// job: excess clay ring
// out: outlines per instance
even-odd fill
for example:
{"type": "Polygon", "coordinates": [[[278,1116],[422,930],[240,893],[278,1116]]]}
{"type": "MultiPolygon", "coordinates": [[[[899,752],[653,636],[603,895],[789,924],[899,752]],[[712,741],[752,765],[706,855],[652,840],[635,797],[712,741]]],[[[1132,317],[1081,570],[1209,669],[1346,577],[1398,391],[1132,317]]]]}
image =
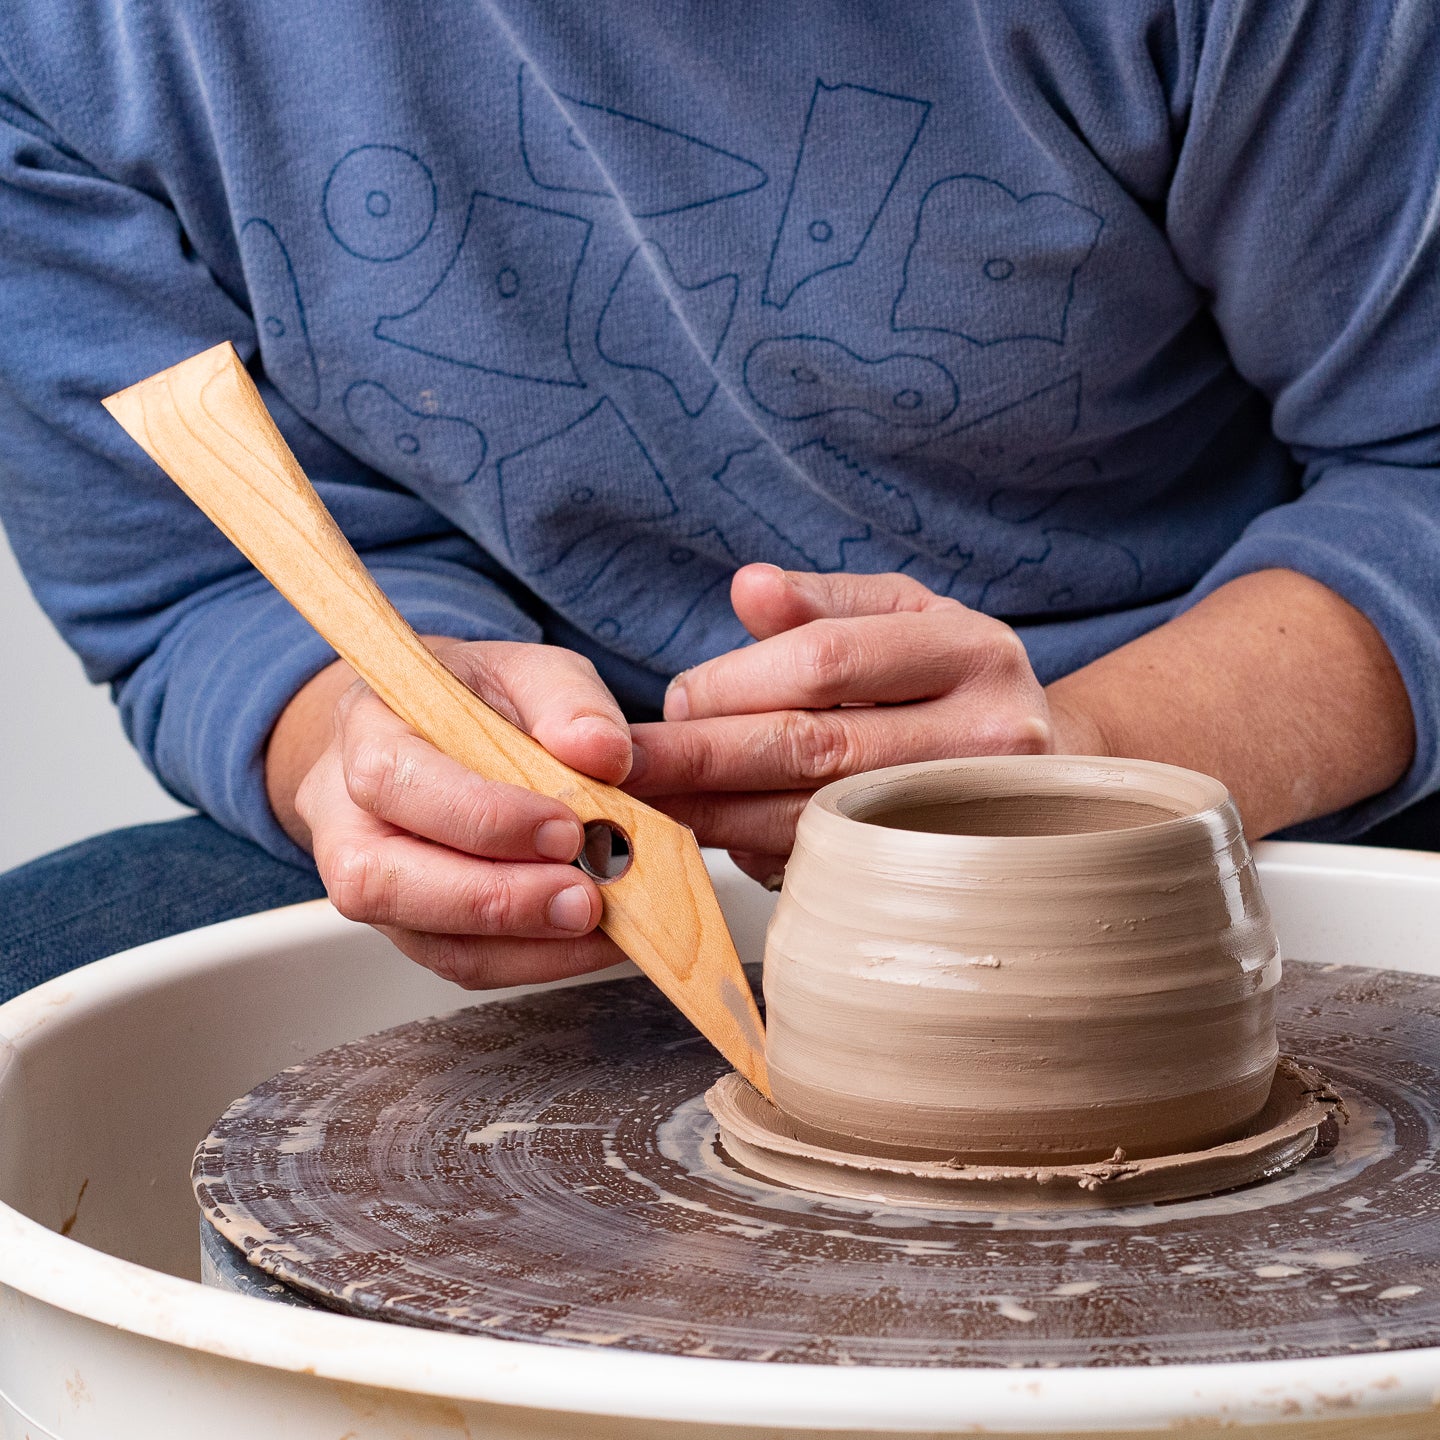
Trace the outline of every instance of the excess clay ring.
{"type": "Polygon", "coordinates": [[[706,1093],[706,1103],[719,1125],[720,1144],[735,1162],[763,1178],[799,1189],[886,1204],[962,1210],[1080,1210],[1155,1203],[1218,1193],[1272,1178],[1296,1167],[1316,1146],[1322,1125],[1330,1118],[1345,1119],[1344,1104],[1322,1073],[1289,1057],[1280,1057],[1268,1101],[1242,1137],[1208,1149],[1131,1161],[1119,1150],[1109,1160],[1051,1167],[967,1164],[957,1160],[920,1160],[865,1154],[855,1142],[806,1126],[785,1115],[732,1071],[706,1093]]]}

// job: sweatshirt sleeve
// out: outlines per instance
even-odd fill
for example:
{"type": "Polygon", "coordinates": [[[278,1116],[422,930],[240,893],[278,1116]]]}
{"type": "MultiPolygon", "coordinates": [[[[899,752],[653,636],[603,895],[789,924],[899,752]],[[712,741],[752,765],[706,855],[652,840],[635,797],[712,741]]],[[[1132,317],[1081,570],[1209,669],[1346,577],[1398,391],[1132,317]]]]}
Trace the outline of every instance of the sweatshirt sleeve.
{"type": "Polygon", "coordinates": [[[189,243],[179,217],[158,187],[114,181],[98,171],[33,114],[0,64],[0,518],[36,597],[96,681],[111,684],[126,730],[145,761],[172,793],[287,861],[309,863],[277,825],[264,796],[262,752],[274,722],[295,690],[333,658],[331,650],[101,409],[101,397],[207,347],[229,339],[255,374],[267,404],[301,464],[383,588],[417,629],[467,639],[539,639],[540,629],[508,592],[494,563],[418,498],[386,481],[310,426],[259,372],[254,324],[241,299],[223,289],[189,243]]]}
{"type": "Polygon", "coordinates": [[[1190,16],[1198,42],[1192,105],[1168,201],[1167,225],[1173,246],[1189,274],[1206,292],[1236,367],[1271,401],[1273,430],[1301,466],[1302,494],[1259,515],[1202,581],[1191,601],[1244,573],[1281,566],[1310,575],[1352,603],[1375,624],[1398,664],[1413,707],[1418,742],[1412,768],[1392,791],[1290,833],[1299,838],[1348,839],[1440,786],[1440,250],[1440,8],[1391,0],[1352,5],[1316,0],[1220,0],[1190,16]]]}

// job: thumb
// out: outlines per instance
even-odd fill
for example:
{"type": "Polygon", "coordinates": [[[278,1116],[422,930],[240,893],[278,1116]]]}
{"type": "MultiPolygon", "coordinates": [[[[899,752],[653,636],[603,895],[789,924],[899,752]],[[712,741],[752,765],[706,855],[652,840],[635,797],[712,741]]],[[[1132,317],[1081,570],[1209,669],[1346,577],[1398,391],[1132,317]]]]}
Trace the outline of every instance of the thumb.
{"type": "Polygon", "coordinates": [[[621,708],[588,659],[562,647],[520,642],[483,642],[449,648],[442,657],[455,674],[495,709],[535,738],[549,753],[582,773],[615,785],[628,775],[632,760],[631,733],[621,708]]]}
{"type": "Polygon", "coordinates": [[[951,603],[938,596],[917,581],[902,574],[867,575],[786,571],[770,564],[750,564],[737,571],[732,579],[731,598],[736,616],[755,639],[762,640],[821,618],[844,618],[922,610],[951,603]]]}

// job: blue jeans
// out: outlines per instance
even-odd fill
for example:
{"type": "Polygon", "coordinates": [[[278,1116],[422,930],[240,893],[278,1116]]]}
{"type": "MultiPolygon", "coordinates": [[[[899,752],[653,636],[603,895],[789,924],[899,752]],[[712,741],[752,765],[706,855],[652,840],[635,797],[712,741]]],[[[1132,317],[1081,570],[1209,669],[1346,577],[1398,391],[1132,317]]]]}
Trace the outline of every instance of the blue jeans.
{"type": "Polygon", "coordinates": [[[104,833],[0,875],[0,1001],[78,966],[132,946],[227,919],[322,896],[325,892],[316,871],[287,865],[203,817],[191,817],[104,833]]]}
{"type": "MultiPolygon", "coordinates": [[[[202,817],[195,817],[125,829],[98,836],[0,875],[0,1001],[85,963],[142,943],[235,917],[322,896],[325,892],[316,872],[287,865],[202,817]]],[[[1440,798],[1438,794],[1378,826],[1358,843],[1440,851],[1440,798]]]]}

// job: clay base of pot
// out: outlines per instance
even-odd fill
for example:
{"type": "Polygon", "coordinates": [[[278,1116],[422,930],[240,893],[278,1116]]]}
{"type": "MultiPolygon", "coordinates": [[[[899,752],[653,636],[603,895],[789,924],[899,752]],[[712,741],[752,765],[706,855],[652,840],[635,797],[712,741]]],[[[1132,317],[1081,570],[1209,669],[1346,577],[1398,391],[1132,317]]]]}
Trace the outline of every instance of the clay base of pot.
{"type": "MultiPolygon", "coordinates": [[[[1108,1161],[1120,1144],[1131,1161],[1166,1156],[1182,1151],[1205,1151],[1249,1135],[1273,1088],[1276,1046],[1264,1036],[1274,1034],[1274,992],[1216,1010],[1194,1045],[1225,1028],[1231,1036],[1250,1031],[1263,1068],[1211,1089],[1098,1105],[1065,1105],[1060,1087],[1038,1113],[998,1106],[986,1109],[914,1102],[902,1108],[872,1095],[841,1094],[803,1081],[778,1065],[770,1065],[769,1076],[776,1109],[812,1134],[829,1136],[833,1148],[884,1158],[997,1167],[1003,1169],[1089,1165],[1108,1161]],[[839,1131],[799,1116],[844,1116],[844,1129],[839,1131]],[[964,1138],[963,1148],[932,1146],[926,1140],[947,1134],[964,1138]]],[[[1125,1054],[1126,1027],[1098,1021],[1077,1029],[1089,1045],[1108,1045],[1112,1053],[1125,1054]]],[[[1152,1045],[1148,1058],[1130,1052],[1130,1066],[1143,1075],[1163,1065],[1163,1051],[1152,1045]]],[[[973,1035],[967,1037],[976,1066],[993,1057],[973,1035]]],[[[771,1018],[766,1043],[783,1033],[781,1022],[771,1018]]],[[[888,1043],[897,1044],[893,1027],[888,1043]]],[[[883,1013],[876,1002],[877,1022],[883,1013]]]]}
{"type": "Polygon", "coordinates": [[[1210,1148],[1131,1161],[1119,1150],[1112,1160],[1050,1167],[986,1165],[868,1155],[854,1148],[855,1142],[791,1119],[732,1072],[707,1091],[706,1103],[720,1126],[720,1142],[730,1157],[757,1175],[798,1189],[900,1205],[975,1210],[1020,1209],[1096,1209],[1197,1197],[1275,1177],[1299,1164],[1316,1145],[1320,1126],[1333,1115],[1344,1119],[1344,1105],[1327,1079],[1317,1070],[1282,1055],[1267,1102],[1241,1137],[1210,1148]]]}

